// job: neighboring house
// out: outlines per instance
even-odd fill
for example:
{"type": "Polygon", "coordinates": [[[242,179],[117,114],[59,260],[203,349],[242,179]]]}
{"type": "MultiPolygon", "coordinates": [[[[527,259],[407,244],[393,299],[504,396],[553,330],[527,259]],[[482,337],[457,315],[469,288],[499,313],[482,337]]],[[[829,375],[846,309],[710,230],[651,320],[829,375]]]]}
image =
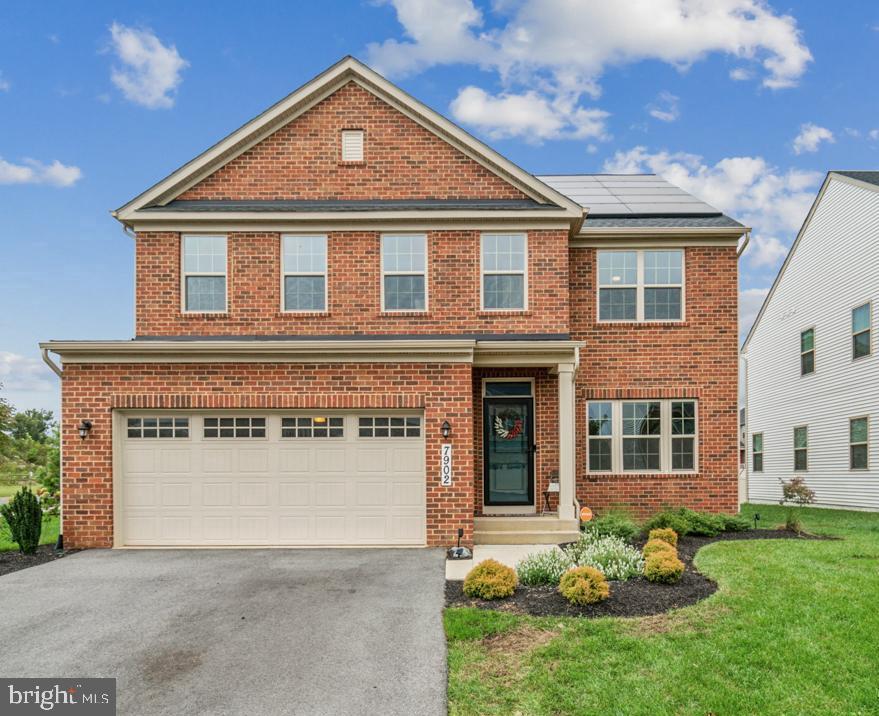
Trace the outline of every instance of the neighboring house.
{"type": "Polygon", "coordinates": [[[779,502],[782,482],[799,475],[815,493],[818,506],[879,509],[879,360],[873,334],[875,308],[879,303],[879,172],[859,171],[830,171],[770,291],[742,349],[748,436],[748,494],[750,502],[779,502]]]}
{"type": "Polygon", "coordinates": [[[746,228],[656,176],[532,176],[352,58],[346,58],[115,212],[136,246],[136,337],[129,341],[53,341],[40,346],[62,356],[63,536],[68,547],[227,545],[450,545],[461,532],[463,541],[563,541],[576,536],[580,504],[599,510],[622,504],[643,515],[669,504],[726,512],[737,508],[737,244],[746,228]]]}

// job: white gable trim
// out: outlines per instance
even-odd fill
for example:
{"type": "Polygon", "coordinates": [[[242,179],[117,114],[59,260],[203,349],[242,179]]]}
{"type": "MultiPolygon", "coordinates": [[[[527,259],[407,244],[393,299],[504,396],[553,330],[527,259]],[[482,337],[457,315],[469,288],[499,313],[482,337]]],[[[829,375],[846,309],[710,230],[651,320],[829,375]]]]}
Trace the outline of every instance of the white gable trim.
{"type": "Polygon", "coordinates": [[[573,219],[579,219],[583,213],[582,207],[513,163],[447,119],[412,97],[354,58],[347,57],[316,77],[258,116],[114,212],[113,216],[126,224],[137,215],[138,210],[147,206],[165,204],[312,107],[351,81],[355,82],[533,199],[542,203],[552,203],[566,210],[573,219]]]}
{"type": "Polygon", "coordinates": [[[879,192],[879,187],[873,184],[842,175],[831,171],[827,175],[785,259],[757,315],[741,348],[741,354],[746,354],[749,343],[765,311],[777,288],[788,265],[796,251],[801,239],[809,225],[829,185],[831,180],[841,181],[863,189],[879,192]]]}

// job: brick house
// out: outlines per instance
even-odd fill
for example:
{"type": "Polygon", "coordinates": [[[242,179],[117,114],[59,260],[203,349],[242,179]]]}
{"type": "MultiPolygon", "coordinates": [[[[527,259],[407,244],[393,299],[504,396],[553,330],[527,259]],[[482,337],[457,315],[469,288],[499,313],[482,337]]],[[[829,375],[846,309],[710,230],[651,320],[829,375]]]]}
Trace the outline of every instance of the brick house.
{"type": "Polygon", "coordinates": [[[347,57],[115,212],[136,245],[136,337],[129,341],[52,341],[41,344],[45,358],[62,375],[63,537],[68,547],[250,545],[450,545],[463,530],[463,542],[564,541],[576,534],[580,505],[597,510],[624,504],[642,516],[667,504],[729,512],[737,508],[737,246],[747,228],[656,176],[536,176],[529,174],[352,58],[347,57]]]}

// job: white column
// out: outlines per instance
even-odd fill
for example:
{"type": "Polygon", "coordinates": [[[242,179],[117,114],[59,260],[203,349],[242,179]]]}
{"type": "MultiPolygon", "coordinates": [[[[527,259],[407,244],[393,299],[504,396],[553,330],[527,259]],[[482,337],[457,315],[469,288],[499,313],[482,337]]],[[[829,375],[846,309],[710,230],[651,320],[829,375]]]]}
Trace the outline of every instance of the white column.
{"type": "Polygon", "coordinates": [[[559,422],[559,519],[572,519],[576,518],[574,503],[576,474],[575,465],[576,458],[575,417],[574,364],[558,364],[559,422]]]}

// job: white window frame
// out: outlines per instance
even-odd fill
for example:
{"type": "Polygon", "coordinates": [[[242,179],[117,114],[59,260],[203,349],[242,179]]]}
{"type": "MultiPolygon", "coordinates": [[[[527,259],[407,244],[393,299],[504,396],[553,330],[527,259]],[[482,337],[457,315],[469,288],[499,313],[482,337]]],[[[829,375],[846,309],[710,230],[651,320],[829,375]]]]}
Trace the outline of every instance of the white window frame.
{"type": "Polygon", "coordinates": [[[801,329],[798,335],[799,343],[799,376],[802,378],[810,376],[815,374],[817,370],[817,331],[814,325],[801,329]],[[802,344],[803,335],[812,330],[812,350],[803,351],[802,344]],[[803,355],[812,352],[812,370],[807,373],[803,373],[803,355]]]}
{"type": "Polygon", "coordinates": [[[401,232],[397,233],[381,233],[379,247],[380,269],[380,283],[381,313],[402,314],[412,313],[425,314],[429,309],[429,270],[430,266],[429,243],[427,233],[417,232],[401,232]],[[425,263],[423,272],[408,271],[385,271],[383,246],[386,237],[402,237],[420,237],[424,244],[424,259],[425,263]],[[422,275],[424,279],[424,309],[407,308],[399,309],[390,309],[385,306],[385,295],[384,280],[386,276],[415,276],[422,275]]]}
{"type": "Polygon", "coordinates": [[[494,313],[515,313],[529,310],[529,244],[527,232],[506,232],[496,231],[494,232],[483,232],[480,236],[480,277],[479,281],[480,299],[480,311],[494,313]],[[489,236],[523,236],[524,265],[522,270],[486,270],[484,264],[484,249],[485,239],[489,236]],[[486,308],[484,303],[485,291],[485,275],[523,275],[523,307],[511,308],[486,308]]]}
{"type": "Polygon", "coordinates": [[[219,315],[228,313],[229,275],[229,246],[228,235],[211,233],[207,234],[191,233],[181,234],[179,247],[180,263],[180,285],[181,313],[192,315],[202,315],[206,314],[219,315]],[[200,237],[221,238],[225,241],[226,257],[226,266],[224,272],[187,272],[185,268],[185,247],[186,239],[192,237],[200,237]],[[187,277],[198,277],[200,276],[221,276],[225,278],[224,287],[224,306],[222,310],[205,311],[201,310],[189,310],[185,307],[187,303],[186,282],[187,277]]]}
{"type": "Polygon", "coordinates": [[[808,424],[804,424],[800,425],[794,425],[792,433],[792,457],[793,463],[792,468],[792,472],[799,473],[806,473],[809,469],[809,428],[808,424]],[[796,448],[796,431],[799,429],[804,429],[806,436],[806,448],[796,448]],[[806,458],[806,466],[802,469],[797,469],[796,464],[796,454],[797,450],[805,450],[806,458]]]}
{"type": "Polygon", "coordinates": [[[342,162],[349,163],[361,163],[365,161],[365,133],[363,129],[356,129],[352,128],[342,130],[340,134],[340,157],[342,162]],[[353,157],[346,156],[346,137],[359,137],[359,156],[353,157]]]}
{"type": "Polygon", "coordinates": [[[652,248],[636,248],[600,249],[596,251],[595,270],[595,314],[597,323],[682,323],[686,321],[686,252],[685,247],[667,246],[652,248]],[[645,252],[661,252],[679,251],[681,255],[681,284],[645,284],[645,252]],[[601,254],[620,253],[621,252],[636,253],[636,284],[616,284],[612,286],[601,286],[600,281],[599,267],[601,254]],[[646,288],[681,288],[681,316],[677,319],[645,319],[644,314],[645,303],[644,298],[646,288]],[[602,288],[636,288],[636,319],[602,319],[600,313],[600,292],[602,288]]]}
{"type": "Polygon", "coordinates": [[[870,467],[870,419],[869,415],[860,415],[849,418],[849,433],[848,437],[849,451],[849,471],[854,472],[861,473],[869,471],[870,467]],[[851,425],[854,420],[862,420],[866,420],[867,426],[867,433],[865,442],[852,442],[851,437],[851,425]],[[866,445],[867,465],[862,468],[855,468],[852,464],[851,448],[860,445],[866,445]]]}
{"type": "Polygon", "coordinates": [[[873,321],[872,314],[872,300],[867,300],[860,303],[852,308],[850,312],[851,332],[852,343],[851,341],[852,360],[857,361],[868,358],[873,354],[872,348],[873,344],[873,338],[872,325],[873,321]],[[869,333],[869,349],[867,354],[857,357],[854,356],[854,338],[858,335],[866,332],[869,333]],[[854,329],[854,311],[866,305],[868,308],[868,324],[867,328],[857,332],[854,329]]]}
{"type": "Polygon", "coordinates": [[[293,314],[325,314],[329,312],[329,238],[327,234],[319,233],[285,233],[280,236],[280,255],[281,261],[280,292],[281,312],[293,314]],[[323,238],[325,251],[325,270],[321,272],[294,272],[285,270],[286,253],[284,249],[285,239],[289,237],[296,238],[323,238]],[[324,310],[304,309],[287,309],[286,303],[285,278],[290,277],[309,276],[322,276],[324,280],[324,310]]]}
{"type": "Polygon", "coordinates": [[[644,398],[620,400],[597,399],[586,401],[585,405],[586,429],[585,441],[586,451],[586,471],[591,474],[618,474],[622,475],[643,474],[683,474],[688,475],[700,473],[700,414],[699,399],[679,396],[678,398],[644,398]],[[647,436],[623,436],[623,404],[636,403],[660,403],[660,419],[661,431],[658,437],[660,441],[660,468],[656,470],[623,470],[623,437],[649,437],[647,436]],[[588,407],[590,403],[610,403],[612,407],[611,456],[611,471],[592,471],[589,467],[588,407]],[[677,436],[672,434],[672,402],[689,402],[694,404],[695,433],[691,435],[681,435],[677,436]],[[694,442],[694,465],[692,469],[672,469],[672,440],[676,437],[692,437],[694,442]]]}
{"type": "Polygon", "coordinates": [[[752,472],[761,473],[765,471],[765,433],[761,432],[751,433],[751,468],[752,472]],[[754,451],[754,439],[758,434],[761,439],[761,451],[754,451]],[[754,461],[754,456],[759,454],[761,457],[761,468],[757,471],[754,461]]]}

